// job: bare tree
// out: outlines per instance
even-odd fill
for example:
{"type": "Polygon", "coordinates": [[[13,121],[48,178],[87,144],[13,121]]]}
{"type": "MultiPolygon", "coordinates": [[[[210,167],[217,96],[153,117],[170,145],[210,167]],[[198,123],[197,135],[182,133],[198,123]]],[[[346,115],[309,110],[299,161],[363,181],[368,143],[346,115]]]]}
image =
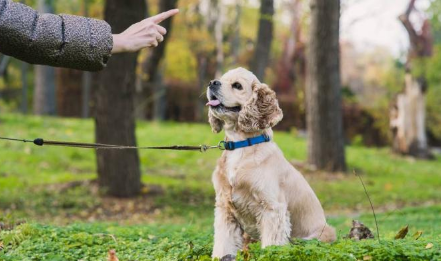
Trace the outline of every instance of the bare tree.
{"type": "MultiPolygon", "coordinates": [[[[64,116],[77,117],[81,116],[85,118],[89,116],[90,96],[92,81],[92,73],[90,72],[64,68],[56,68],[56,83],[57,89],[56,93],[57,97],[57,115],[64,116]]],[[[82,15],[89,18],[88,5],[90,0],[82,0],[82,15]]]]}
{"type": "Polygon", "coordinates": [[[224,61],[223,40],[224,35],[223,31],[223,28],[225,12],[225,8],[222,2],[222,0],[217,0],[216,3],[217,17],[215,21],[214,33],[216,45],[216,71],[215,76],[216,78],[220,78],[222,76],[223,72],[224,61]]]}
{"type": "Polygon", "coordinates": [[[339,34],[340,0],[311,0],[310,4],[311,16],[307,72],[307,88],[306,92],[307,110],[308,148],[308,162],[320,169],[332,171],[342,171],[346,170],[342,121],[341,88],[340,76],[339,47],[339,34]]]}
{"type": "Polygon", "coordinates": [[[197,92],[200,96],[199,99],[195,100],[194,115],[196,121],[203,121],[206,116],[204,113],[205,104],[204,99],[201,98],[205,92],[208,82],[215,77],[216,71],[219,71],[215,56],[211,54],[218,52],[215,50],[219,45],[214,44],[215,38],[213,34],[217,15],[214,11],[212,0],[203,0],[190,6],[182,15],[185,20],[189,35],[196,35],[199,37],[189,37],[188,39],[191,51],[195,58],[197,63],[197,92]]]}
{"type": "Polygon", "coordinates": [[[408,7],[404,14],[400,15],[399,19],[405,28],[409,36],[410,44],[406,65],[405,86],[404,90],[397,96],[395,102],[391,108],[390,119],[390,124],[393,135],[393,150],[399,153],[413,156],[421,158],[431,158],[427,142],[425,120],[425,98],[427,87],[427,81],[423,73],[415,74],[415,67],[419,67],[424,66],[424,58],[432,56],[433,40],[429,20],[424,18],[421,30],[417,31],[409,18],[413,10],[415,10],[415,4],[416,0],[410,0],[408,7]]]}
{"type": "Polygon", "coordinates": [[[269,61],[272,40],[273,38],[273,26],[274,4],[274,0],[261,0],[260,13],[259,26],[254,55],[254,60],[253,58],[251,62],[250,67],[256,76],[262,81],[264,81],[265,71],[268,65],[269,61]]]}
{"type": "Polygon", "coordinates": [[[302,12],[302,0],[294,0],[287,3],[285,8],[291,12],[292,19],[289,37],[285,41],[283,51],[278,64],[276,73],[277,77],[274,88],[279,95],[282,94],[293,93],[297,87],[300,87],[303,92],[304,81],[300,81],[305,79],[306,69],[306,63],[305,44],[302,38],[303,33],[301,24],[302,12]]]}
{"type": "Polygon", "coordinates": [[[242,14],[242,0],[236,0],[234,9],[235,13],[232,26],[233,27],[232,31],[233,35],[231,42],[231,54],[233,58],[232,63],[234,65],[236,65],[239,59],[240,45],[240,37],[241,39],[240,30],[240,22],[242,14]]]}
{"type": "MultiPolygon", "coordinates": [[[[55,73],[55,69],[52,67],[39,65],[35,65],[35,77],[34,100],[33,105],[35,114],[44,115],[56,115],[56,96],[55,73]]],[[[53,8],[54,4],[53,0],[38,0],[39,11],[45,13],[53,13],[54,9],[53,8]]]]}
{"type": "MultiPolygon", "coordinates": [[[[227,13],[221,0],[201,0],[190,9],[188,16],[191,17],[188,22],[190,30],[194,30],[200,32],[200,37],[194,37],[189,39],[190,43],[193,48],[191,50],[195,57],[197,62],[198,82],[198,93],[204,93],[209,80],[220,77],[222,75],[224,68],[224,29],[226,20],[223,16],[227,13]]],[[[205,103],[203,99],[197,99],[194,113],[196,121],[202,121],[204,118],[204,108],[205,103]]]]}
{"type": "MultiPolygon", "coordinates": [[[[99,143],[105,143],[136,146],[134,110],[135,74],[138,53],[133,54],[121,54],[113,56],[106,69],[100,75],[100,83],[97,91],[96,116],[96,141],[99,143]]],[[[101,187],[109,195],[121,197],[128,197],[136,195],[140,192],[141,185],[138,150],[97,150],[97,159],[99,183],[101,187]]],[[[109,22],[114,33],[122,32],[132,24],[141,20],[144,18],[146,5],[144,0],[128,0],[124,1],[116,0],[107,0],[105,6],[105,20],[109,22]]]]}
{"type": "MultiPolygon", "coordinates": [[[[142,89],[151,89],[151,92],[140,90],[146,94],[153,94],[153,118],[156,120],[164,120],[166,115],[166,99],[167,91],[163,81],[162,71],[163,65],[163,61],[165,54],[167,43],[171,35],[173,16],[169,19],[165,20],[160,24],[167,30],[167,35],[164,35],[164,41],[157,47],[151,50],[151,51],[142,65],[142,69],[140,80],[143,81],[139,83],[142,89]],[[142,75],[147,76],[144,82],[142,76],[142,75]]],[[[177,0],[163,0],[159,2],[159,12],[164,12],[168,10],[176,8],[177,4],[177,0]]],[[[141,104],[145,102],[140,101],[141,104]]],[[[146,100],[146,97],[142,98],[146,100]]]]}
{"type": "MultiPolygon", "coordinates": [[[[162,68],[162,63],[165,53],[167,43],[171,34],[173,17],[162,22],[161,25],[166,29],[168,33],[164,37],[164,41],[156,48],[152,50],[146,70],[149,76],[149,84],[153,85],[154,94],[157,94],[155,101],[154,99],[153,114],[153,118],[157,120],[164,120],[166,113],[166,93],[167,91],[163,82],[163,76],[160,68],[162,68]]],[[[164,12],[168,10],[176,8],[177,0],[163,0],[159,2],[159,8],[160,12],[164,12]]]]}
{"type": "MultiPolygon", "coordinates": [[[[149,105],[153,98],[152,92],[149,85],[149,77],[147,73],[147,68],[149,65],[149,61],[150,55],[143,55],[143,52],[141,51],[139,56],[139,60],[136,77],[135,84],[135,91],[136,93],[134,101],[135,111],[135,119],[147,119],[149,105]]],[[[148,1],[146,1],[145,16],[148,17],[150,16],[149,8],[150,9],[148,1]]],[[[144,52],[148,53],[148,50],[144,50],[144,52]]]]}

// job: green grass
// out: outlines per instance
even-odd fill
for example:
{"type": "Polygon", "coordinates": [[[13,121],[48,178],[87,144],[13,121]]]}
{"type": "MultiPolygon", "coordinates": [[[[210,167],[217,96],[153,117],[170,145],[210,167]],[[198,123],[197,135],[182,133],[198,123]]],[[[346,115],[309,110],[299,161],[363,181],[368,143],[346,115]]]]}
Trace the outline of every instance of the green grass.
{"type": "MultiPolygon", "coordinates": [[[[0,141],[0,222],[11,223],[15,220],[26,220],[30,222],[9,232],[1,232],[0,239],[6,247],[0,251],[0,260],[104,260],[107,249],[116,248],[120,260],[152,260],[201,259],[208,257],[211,248],[214,192],[211,183],[211,173],[221,152],[215,150],[204,153],[179,151],[140,151],[142,178],[144,183],[161,187],[164,193],[150,194],[148,187],[144,194],[135,199],[121,201],[102,197],[89,185],[63,189],[63,185],[74,181],[93,180],[96,176],[96,161],[94,151],[59,147],[39,147],[29,144],[0,141]],[[123,209],[111,212],[107,216],[98,214],[110,207],[123,209]],[[143,212],[128,205],[145,205],[143,212]],[[106,234],[116,235],[116,241],[106,234]],[[121,217],[121,211],[130,213],[121,217]]],[[[336,258],[342,260],[361,259],[368,254],[381,260],[439,260],[441,241],[441,220],[439,216],[441,208],[435,205],[441,202],[441,159],[426,161],[415,160],[394,155],[386,148],[378,149],[359,147],[348,147],[346,152],[349,169],[356,169],[363,178],[377,211],[381,236],[386,240],[379,243],[372,240],[361,243],[341,239],[348,233],[353,218],[359,219],[374,230],[374,225],[369,205],[359,180],[352,173],[332,175],[302,170],[330,216],[329,221],[339,232],[339,241],[332,245],[315,242],[300,242],[296,245],[260,250],[257,245],[252,247],[249,253],[251,260],[274,260],[274,252],[282,259],[295,260],[336,258]],[[391,240],[396,232],[408,223],[410,228],[410,235],[419,230],[424,232],[423,237],[416,241],[410,238],[400,241],[391,240]],[[423,248],[430,242],[435,245],[429,249],[423,248]]],[[[9,114],[0,116],[0,136],[32,139],[39,137],[56,140],[93,142],[94,129],[92,120],[65,119],[24,116],[9,114]]],[[[223,135],[212,135],[208,124],[191,124],[139,122],[137,126],[138,145],[181,145],[217,144],[223,135]]],[[[306,141],[289,133],[277,132],[275,138],[288,160],[295,162],[304,161],[306,157],[306,141]]]]}
{"type": "MultiPolygon", "coordinates": [[[[33,224],[24,224],[9,232],[2,232],[1,237],[6,247],[0,254],[0,260],[104,260],[109,249],[116,249],[118,256],[120,260],[209,260],[212,247],[212,227],[191,224],[179,225],[158,225],[124,226],[110,223],[88,224],[81,223],[62,227],[33,224]]],[[[335,243],[329,244],[312,241],[295,240],[293,244],[281,247],[272,247],[261,250],[259,243],[252,244],[249,251],[240,253],[239,260],[365,260],[370,257],[374,260],[439,260],[441,256],[441,231],[439,227],[435,227],[441,208],[437,207],[415,208],[402,210],[398,213],[379,215],[379,220],[383,220],[381,229],[382,241],[370,240],[355,242],[344,238],[344,233],[339,233],[339,238],[335,243]],[[401,223],[406,225],[408,221],[410,226],[409,236],[403,240],[392,240],[401,223]],[[417,231],[423,231],[423,235],[417,240],[410,236],[417,231]],[[434,247],[425,249],[430,242],[434,247]]],[[[349,218],[330,219],[330,222],[340,230],[347,230],[347,222],[351,222],[349,218]]],[[[362,219],[370,219],[370,216],[361,216],[362,219]]]]}

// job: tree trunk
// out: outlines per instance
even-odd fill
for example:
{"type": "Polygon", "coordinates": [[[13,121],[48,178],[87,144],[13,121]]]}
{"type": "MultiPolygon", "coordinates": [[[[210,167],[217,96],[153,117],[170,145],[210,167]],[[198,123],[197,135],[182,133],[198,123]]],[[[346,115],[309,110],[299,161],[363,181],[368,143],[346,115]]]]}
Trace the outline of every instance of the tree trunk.
{"type": "Polygon", "coordinates": [[[88,118],[90,115],[90,98],[91,94],[92,78],[92,73],[88,72],[83,72],[82,79],[82,100],[81,105],[82,103],[82,108],[81,112],[82,118],[88,118]]]}
{"type": "Polygon", "coordinates": [[[292,17],[289,37],[285,41],[280,59],[277,65],[276,78],[273,88],[277,93],[279,95],[287,95],[294,94],[297,98],[302,92],[304,95],[305,83],[304,81],[306,72],[306,62],[305,45],[302,39],[302,27],[301,23],[302,5],[302,0],[293,0],[287,8],[289,10],[292,17]]]}
{"type": "Polygon", "coordinates": [[[399,19],[405,28],[409,36],[410,46],[406,63],[405,87],[403,91],[397,95],[395,103],[391,108],[390,119],[390,126],[392,131],[393,139],[392,147],[395,152],[420,158],[431,158],[432,156],[429,150],[426,134],[425,117],[425,97],[427,86],[427,82],[424,73],[417,75],[412,75],[413,63],[418,60],[417,66],[425,66],[424,58],[432,56],[433,40],[430,25],[428,20],[424,19],[422,28],[419,32],[414,28],[409,18],[415,4],[416,0],[410,0],[409,5],[405,13],[399,16],[399,19]]]}
{"type": "MultiPolygon", "coordinates": [[[[87,117],[89,114],[89,99],[91,80],[91,73],[89,72],[65,68],[57,68],[56,71],[57,93],[57,114],[61,116],[74,117],[87,117]]],[[[88,2],[91,0],[82,0],[82,15],[88,18],[88,2]]]]}
{"type": "Polygon", "coordinates": [[[4,56],[0,56],[0,77],[4,77],[6,73],[7,68],[11,59],[11,57],[10,56],[2,55],[4,56]]]}
{"type": "MultiPolygon", "coordinates": [[[[56,96],[55,73],[55,69],[52,67],[39,65],[35,65],[35,77],[34,100],[33,106],[34,108],[34,113],[40,115],[56,115],[56,96]]],[[[54,4],[53,0],[38,0],[39,11],[43,13],[54,13],[53,5],[54,4]]]]}
{"type": "Polygon", "coordinates": [[[214,34],[215,38],[216,46],[216,69],[215,76],[216,78],[220,78],[222,76],[223,72],[224,57],[223,46],[223,23],[224,17],[225,15],[223,2],[221,0],[217,0],[216,6],[217,14],[217,18],[215,22],[214,34]]]}
{"type": "Polygon", "coordinates": [[[431,155],[428,149],[425,124],[425,93],[422,91],[423,89],[421,81],[415,80],[413,76],[407,72],[405,82],[405,90],[396,96],[396,102],[391,111],[391,121],[390,123],[393,135],[393,150],[398,153],[406,155],[409,155],[420,158],[430,158],[431,155]]]}
{"type": "Polygon", "coordinates": [[[55,76],[55,69],[49,66],[35,65],[35,76],[34,99],[34,114],[41,115],[55,115],[56,111],[55,76]]]}
{"type": "Polygon", "coordinates": [[[81,102],[82,100],[82,78],[83,72],[78,70],[62,68],[56,68],[56,78],[57,88],[56,92],[57,96],[57,115],[67,117],[80,117],[82,112],[82,106],[81,102]]]}
{"type": "MultiPolygon", "coordinates": [[[[88,118],[90,114],[90,99],[92,80],[92,73],[90,72],[84,71],[82,77],[82,99],[81,103],[82,105],[81,114],[83,118],[88,118]]],[[[89,17],[89,1],[91,0],[83,0],[83,14],[85,17],[89,17]]]]}
{"type": "Polygon", "coordinates": [[[235,65],[237,64],[239,60],[240,48],[241,39],[240,30],[240,22],[242,15],[242,7],[241,0],[236,0],[235,7],[235,12],[233,28],[233,37],[231,45],[232,64],[235,65]]]}
{"type": "Polygon", "coordinates": [[[259,80],[263,82],[264,81],[265,71],[268,65],[271,47],[271,43],[273,38],[273,26],[274,4],[274,0],[261,0],[260,14],[258,34],[256,42],[256,46],[254,54],[254,58],[250,67],[259,80]]]}
{"type": "Polygon", "coordinates": [[[340,79],[339,48],[339,30],[340,0],[311,0],[310,6],[311,10],[311,19],[308,58],[308,68],[306,97],[307,101],[308,156],[309,163],[320,169],[332,171],[343,171],[347,168],[345,163],[344,140],[342,122],[341,87],[340,79]]]}
{"type": "Polygon", "coordinates": [[[167,90],[165,85],[164,85],[162,73],[158,71],[153,79],[153,83],[152,81],[151,84],[153,87],[154,96],[153,109],[153,119],[157,121],[164,121],[166,118],[166,110],[167,94],[167,90]]]}
{"type": "MultiPolygon", "coordinates": [[[[148,81],[147,68],[149,65],[149,55],[141,55],[138,65],[135,83],[135,93],[136,93],[134,102],[135,110],[135,119],[148,119],[149,103],[152,96],[152,90],[148,90],[148,81]]],[[[145,17],[150,17],[149,7],[149,3],[146,1],[145,17]]],[[[149,52],[149,49],[144,52],[149,52]]]]}
{"type": "MultiPolygon", "coordinates": [[[[207,86],[207,57],[204,55],[198,55],[197,57],[198,79],[198,93],[204,93],[205,89],[207,86]]],[[[195,120],[200,122],[203,120],[204,116],[203,114],[205,105],[205,100],[203,99],[198,99],[196,100],[195,113],[195,120]]]]}
{"type": "MultiPolygon", "coordinates": [[[[97,92],[96,117],[96,142],[113,144],[134,146],[136,145],[134,112],[135,72],[138,53],[134,54],[124,54],[114,55],[110,61],[107,67],[100,75],[100,83],[97,92]]],[[[109,195],[120,197],[128,197],[138,195],[141,185],[138,150],[97,150],[98,175],[100,187],[109,195]]],[[[116,0],[107,0],[105,7],[105,19],[111,26],[114,33],[120,33],[132,24],[143,19],[146,7],[144,0],[128,0],[124,1],[116,0]]]]}
{"type": "Polygon", "coordinates": [[[21,111],[23,114],[27,114],[28,112],[28,78],[29,64],[25,62],[22,62],[21,67],[21,74],[22,90],[21,107],[21,111]]]}

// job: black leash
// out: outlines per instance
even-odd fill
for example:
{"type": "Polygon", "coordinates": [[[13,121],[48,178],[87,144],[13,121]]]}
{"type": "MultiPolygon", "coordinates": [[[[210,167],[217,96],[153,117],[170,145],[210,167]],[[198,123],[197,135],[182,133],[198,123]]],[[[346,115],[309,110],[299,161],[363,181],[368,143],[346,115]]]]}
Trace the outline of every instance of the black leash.
{"type": "Polygon", "coordinates": [[[142,147],[134,146],[126,146],[106,144],[94,143],[85,143],[71,142],[44,140],[42,138],[38,138],[34,140],[21,139],[2,137],[0,137],[0,140],[14,141],[28,143],[32,143],[38,146],[44,146],[42,145],[51,146],[59,146],[79,148],[92,149],[114,149],[123,150],[128,149],[147,150],[151,149],[158,150],[177,150],[196,151],[205,152],[210,149],[216,149],[225,150],[225,142],[221,141],[218,145],[214,146],[201,145],[197,146],[183,146],[179,145],[167,146],[146,146],[142,147]]]}

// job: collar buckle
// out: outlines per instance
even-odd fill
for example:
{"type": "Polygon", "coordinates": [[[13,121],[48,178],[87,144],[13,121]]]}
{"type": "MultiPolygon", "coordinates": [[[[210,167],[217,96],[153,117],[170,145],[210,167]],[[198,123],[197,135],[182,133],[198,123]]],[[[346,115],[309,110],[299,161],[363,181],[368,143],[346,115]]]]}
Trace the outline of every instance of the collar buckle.
{"type": "Polygon", "coordinates": [[[262,134],[263,137],[265,142],[269,142],[270,140],[270,139],[269,135],[265,134],[262,134]]]}

